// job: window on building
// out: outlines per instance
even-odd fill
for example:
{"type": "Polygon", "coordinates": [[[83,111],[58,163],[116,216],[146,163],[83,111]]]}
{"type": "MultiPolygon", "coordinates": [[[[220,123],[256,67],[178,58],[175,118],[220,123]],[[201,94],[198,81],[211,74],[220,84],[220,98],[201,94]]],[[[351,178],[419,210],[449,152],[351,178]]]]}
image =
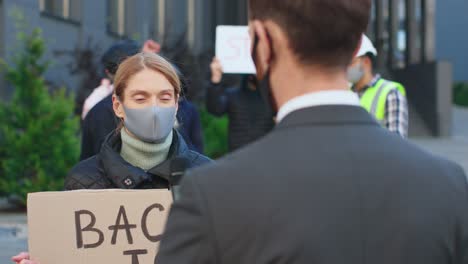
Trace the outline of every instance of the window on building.
{"type": "Polygon", "coordinates": [[[187,0],[187,36],[188,42],[190,47],[193,48],[195,44],[196,24],[196,10],[195,1],[193,0],[187,0]]]}
{"type": "Polygon", "coordinates": [[[416,24],[415,38],[416,44],[416,49],[420,51],[419,59],[422,60],[420,59],[424,56],[423,43],[424,22],[423,20],[424,18],[423,11],[423,0],[415,0],[415,15],[414,13],[417,26],[416,24]]]}
{"type": "Polygon", "coordinates": [[[76,22],[81,22],[81,6],[82,0],[39,0],[41,13],[48,15],[59,18],[76,22]]]}
{"type": "Polygon", "coordinates": [[[121,37],[127,37],[137,39],[140,37],[135,35],[135,32],[137,32],[136,17],[136,6],[133,1],[125,0],[107,0],[108,8],[107,24],[109,32],[117,35],[121,37]]]}
{"type": "Polygon", "coordinates": [[[165,16],[166,0],[151,0],[149,3],[150,16],[150,20],[148,24],[148,37],[153,39],[161,43],[163,42],[165,30],[166,23],[165,22],[166,17],[165,16]]]}
{"type": "Polygon", "coordinates": [[[394,62],[395,60],[395,67],[399,68],[403,68],[405,66],[406,62],[407,40],[407,32],[406,25],[407,23],[406,18],[407,20],[406,13],[407,15],[406,8],[406,0],[399,0],[398,13],[398,20],[397,39],[396,43],[397,47],[394,55],[395,57],[394,62]]]}

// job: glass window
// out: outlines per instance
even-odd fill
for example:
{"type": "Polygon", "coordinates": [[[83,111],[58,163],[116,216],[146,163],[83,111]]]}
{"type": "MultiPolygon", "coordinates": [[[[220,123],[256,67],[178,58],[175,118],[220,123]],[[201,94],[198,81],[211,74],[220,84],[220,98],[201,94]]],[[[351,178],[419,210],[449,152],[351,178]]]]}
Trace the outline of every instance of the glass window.
{"type": "Polygon", "coordinates": [[[107,24],[108,31],[121,37],[136,37],[132,35],[137,32],[136,21],[136,6],[133,1],[125,0],[107,0],[108,7],[107,24]]]}
{"type": "Polygon", "coordinates": [[[187,36],[188,42],[190,47],[194,48],[195,38],[196,17],[195,10],[195,0],[187,0],[187,27],[188,25],[187,36]]]}
{"type": "Polygon", "coordinates": [[[165,30],[165,0],[151,0],[149,3],[150,16],[149,29],[149,37],[160,42],[162,42],[165,30]]]}
{"type": "Polygon", "coordinates": [[[416,44],[416,48],[421,51],[421,56],[423,55],[422,51],[423,33],[424,28],[423,21],[424,16],[423,15],[423,11],[422,9],[423,5],[422,0],[416,0],[415,7],[415,16],[417,25],[417,29],[415,33],[416,34],[415,38],[416,44]]]}
{"type": "Polygon", "coordinates": [[[45,14],[72,21],[79,22],[81,21],[81,0],[40,0],[40,10],[45,14]]]}
{"type": "Polygon", "coordinates": [[[382,2],[381,0],[382,8],[382,22],[381,35],[380,33],[381,38],[378,43],[376,43],[377,47],[381,48],[380,49],[381,55],[379,56],[382,61],[380,65],[384,66],[389,64],[390,50],[390,15],[389,11],[390,9],[390,5],[389,0],[383,0],[382,2]]]}
{"type": "Polygon", "coordinates": [[[124,16],[122,15],[124,0],[108,0],[108,30],[113,33],[120,35],[124,35],[124,16]]]}
{"type": "Polygon", "coordinates": [[[371,40],[374,40],[375,38],[376,19],[376,5],[375,1],[376,0],[372,1],[372,5],[371,12],[370,21],[368,26],[367,35],[371,40]]]}
{"type": "Polygon", "coordinates": [[[69,4],[68,3],[69,10],[68,14],[70,19],[74,21],[81,21],[81,0],[68,0],[69,4]]]}
{"type": "MultiPolygon", "coordinates": [[[[141,30],[138,28],[137,19],[137,4],[135,0],[125,0],[124,3],[124,9],[122,13],[123,13],[124,19],[124,34],[120,34],[130,38],[141,41],[142,36],[140,34],[141,30]]],[[[143,17],[147,19],[147,15],[143,17]]]]}
{"type": "Polygon", "coordinates": [[[397,43],[397,47],[396,51],[394,55],[395,66],[398,68],[402,68],[405,66],[406,62],[407,38],[407,32],[406,27],[407,23],[406,14],[406,0],[397,0],[399,1],[398,20],[397,43]]]}

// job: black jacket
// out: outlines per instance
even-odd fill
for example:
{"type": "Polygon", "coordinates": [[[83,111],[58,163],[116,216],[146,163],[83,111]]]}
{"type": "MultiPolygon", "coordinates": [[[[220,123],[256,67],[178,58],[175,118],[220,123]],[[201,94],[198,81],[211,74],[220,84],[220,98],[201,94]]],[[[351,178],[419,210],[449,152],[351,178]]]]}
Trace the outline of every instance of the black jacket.
{"type": "MultiPolygon", "coordinates": [[[[87,159],[99,153],[101,146],[107,135],[116,129],[120,121],[114,114],[112,102],[112,94],[111,94],[97,104],[90,110],[82,124],[82,136],[80,161],[87,159]]],[[[189,148],[203,154],[203,146],[202,133],[199,115],[195,106],[186,100],[179,101],[179,109],[177,115],[180,125],[177,129],[183,137],[189,148]]]]}
{"type": "Polygon", "coordinates": [[[247,87],[247,78],[244,78],[240,87],[224,88],[222,83],[218,84],[214,84],[210,82],[207,92],[206,104],[208,112],[216,116],[220,116],[227,114],[229,121],[228,138],[229,150],[232,151],[244,146],[260,138],[269,132],[274,126],[274,119],[267,113],[265,104],[258,90],[253,91],[247,87]]]}
{"type": "Polygon", "coordinates": [[[363,108],[351,106],[318,106],[296,111],[285,117],[272,132],[257,142],[208,166],[191,171],[184,179],[180,192],[181,199],[173,204],[156,263],[173,264],[187,263],[198,264],[221,263],[225,264],[270,263],[361,264],[365,263],[394,264],[468,264],[468,197],[467,180],[460,166],[432,155],[380,127],[363,108]]]}
{"type": "Polygon", "coordinates": [[[82,135],[81,148],[80,161],[87,159],[99,153],[102,144],[108,134],[116,129],[120,121],[114,114],[112,100],[112,93],[95,105],[87,114],[82,124],[82,135]]]}
{"type": "Polygon", "coordinates": [[[88,189],[149,189],[168,188],[172,173],[177,172],[183,172],[188,169],[210,162],[210,159],[189,149],[181,135],[174,130],[174,137],[168,159],[161,164],[151,169],[147,172],[126,162],[120,155],[121,143],[120,133],[112,132],[105,140],[100,151],[97,155],[86,160],[82,161],[71,170],[65,182],[65,190],[88,189]]]}
{"type": "Polygon", "coordinates": [[[182,136],[185,140],[189,147],[191,149],[199,153],[203,153],[204,149],[203,144],[203,134],[201,124],[200,116],[198,110],[194,104],[187,100],[184,99],[179,101],[179,106],[177,114],[177,119],[179,123],[178,131],[182,136]]]}

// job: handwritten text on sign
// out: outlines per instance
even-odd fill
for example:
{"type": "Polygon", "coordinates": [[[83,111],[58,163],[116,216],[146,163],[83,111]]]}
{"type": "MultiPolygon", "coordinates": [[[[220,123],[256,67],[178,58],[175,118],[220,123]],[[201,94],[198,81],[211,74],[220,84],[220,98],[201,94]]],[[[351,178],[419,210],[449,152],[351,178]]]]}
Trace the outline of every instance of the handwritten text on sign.
{"type": "Polygon", "coordinates": [[[168,212],[172,202],[172,196],[169,190],[90,190],[88,191],[60,192],[29,194],[28,201],[29,250],[32,258],[42,263],[53,264],[95,264],[102,263],[125,264],[154,263],[167,219],[168,212]]]}
{"type": "Polygon", "coordinates": [[[224,74],[225,73],[254,74],[256,71],[251,55],[251,42],[247,26],[218,26],[216,32],[216,55],[221,62],[224,74]]]}
{"type": "MultiPolygon", "coordinates": [[[[75,218],[76,240],[77,249],[86,249],[97,248],[105,242],[105,235],[104,231],[95,227],[97,219],[94,213],[88,210],[75,211],[75,218]],[[97,242],[90,242],[86,243],[85,240],[86,234],[87,232],[91,241],[93,237],[97,242]],[[87,224],[83,224],[85,216],[89,219],[87,224]]],[[[129,220],[124,206],[121,206],[116,217],[115,224],[108,226],[108,230],[110,230],[112,235],[110,241],[110,245],[116,245],[119,232],[120,230],[126,239],[125,243],[132,246],[134,242],[132,233],[136,231],[138,224],[131,224],[129,220]]],[[[159,211],[165,211],[165,208],[159,204],[153,204],[144,210],[141,220],[140,231],[149,242],[155,243],[160,241],[162,236],[159,232],[155,235],[150,234],[148,223],[149,214],[154,210],[159,211]]],[[[123,255],[131,256],[131,264],[139,264],[139,255],[144,255],[148,254],[148,250],[144,248],[134,249],[123,251],[123,255]]],[[[149,249],[154,252],[155,247],[149,249]]]]}

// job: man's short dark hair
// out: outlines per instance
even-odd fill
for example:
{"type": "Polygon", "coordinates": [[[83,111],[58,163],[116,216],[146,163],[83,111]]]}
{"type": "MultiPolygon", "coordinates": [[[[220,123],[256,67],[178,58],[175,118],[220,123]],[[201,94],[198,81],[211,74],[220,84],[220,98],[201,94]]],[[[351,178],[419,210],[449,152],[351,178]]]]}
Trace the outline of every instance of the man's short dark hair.
{"type": "Polygon", "coordinates": [[[366,30],[369,20],[371,4],[371,0],[249,0],[250,19],[271,20],[278,24],[287,35],[292,49],[301,63],[306,64],[316,64],[328,67],[344,67],[348,66],[361,39],[362,33],[366,30]]]}
{"type": "Polygon", "coordinates": [[[116,43],[109,48],[104,54],[101,60],[105,68],[110,74],[115,75],[120,64],[122,62],[127,58],[135,55],[140,52],[141,48],[136,41],[128,40],[123,40],[116,43]]]}

